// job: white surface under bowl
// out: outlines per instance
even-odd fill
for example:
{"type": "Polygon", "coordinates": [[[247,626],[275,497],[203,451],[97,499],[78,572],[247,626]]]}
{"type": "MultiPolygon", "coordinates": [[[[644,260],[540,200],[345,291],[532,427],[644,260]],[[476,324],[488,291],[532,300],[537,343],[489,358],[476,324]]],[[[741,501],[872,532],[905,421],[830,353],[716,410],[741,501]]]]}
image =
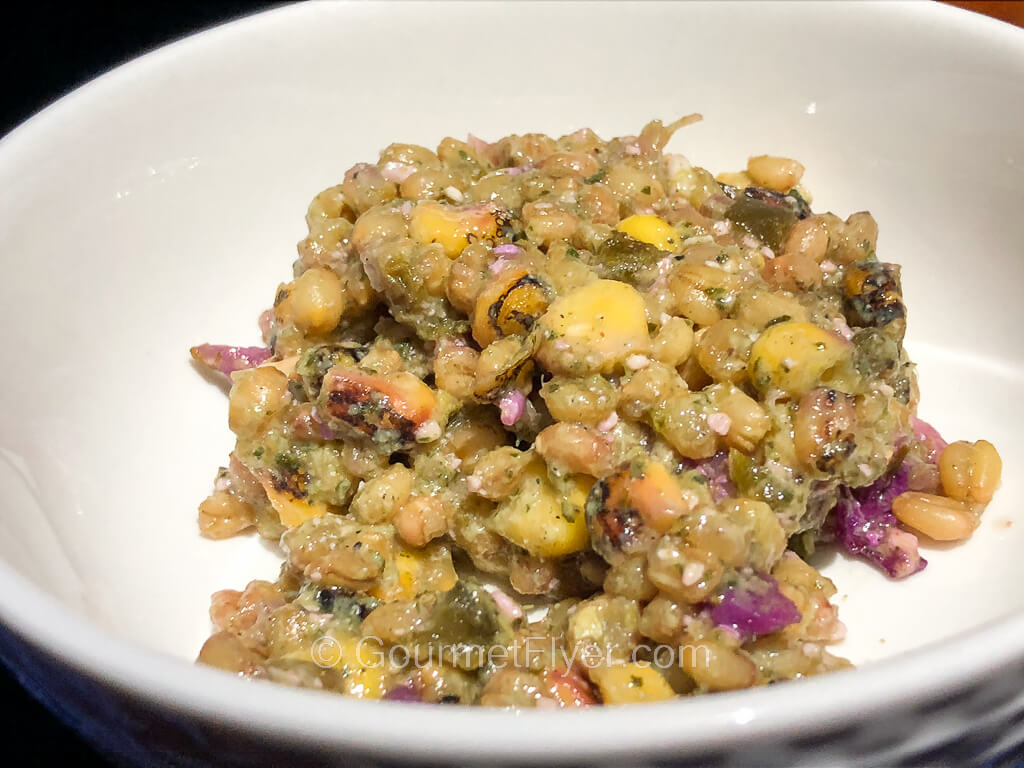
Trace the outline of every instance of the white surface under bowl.
{"type": "Polygon", "coordinates": [[[281,748],[299,760],[370,754],[413,761],[596,763],[730,759],[764,762],[891,760],[953,741],[977,751],[1019,737],[1024,653],[1024,499],[1021,401],[1024,373],[1020,199],[1024,181],[1024,32],[932,3],[430,4],[312,4],[286,8],[215,29],[147,55],[64,98],[0,141],[0,304],[6,314],[6,371],[0,382],[0,603],[5,653],[43,696],[92,729],[118,730],[135,746],[186,751],[220,762],[249,755],[240,745],[258,743],[264,760],[281,748]],[[186,349],[201,340],[256,343],[255,319],[289,269],[309,198],[393,140],[435,145],[445,135],[493,137],[532,130],[558,134],[588,125],[605,137],[635,131],[651,117],[703,112],[706,121],[681,132],[671,147],[714,171],[740,169],[749,154],[777,153],[802,159],[818,210],[871,210],[880,223],[880,258],[902,263],[910,321],[908,347],[920,366],[923,414],[949,438],[990,439],[1005,459],[1004,484],[971,543],[928,553],[930,568],[906,582],[894,584],[862,563],[836,558],[825,569],[839,586],[841,614],[850,631],[844,652],[864,668],[809,681],[647,707],[567,713],[506,712],[378,704],[242,681],[190,663],[210,629],[206,615],[210,592],[276,574],[279,556],[250,537],[215,543],[198,537],[194,510],[231,445],[223,394],[194,373],[186,349]],[[155,731],[175,736],[158,748],[155,731]]]}

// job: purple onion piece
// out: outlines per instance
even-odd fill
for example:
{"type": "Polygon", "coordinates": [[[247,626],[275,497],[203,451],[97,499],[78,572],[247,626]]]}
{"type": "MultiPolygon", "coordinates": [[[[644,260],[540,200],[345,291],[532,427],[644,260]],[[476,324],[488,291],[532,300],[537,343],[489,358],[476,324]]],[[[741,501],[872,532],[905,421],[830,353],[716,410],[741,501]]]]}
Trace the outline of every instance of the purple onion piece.
{"type": "Polygon", "coordinates": [[[341,434],[332,428],[322,420],[322,415],[318,408],[314,406],[311,412],[311,416],[312,422],[318,426],[318,431],[321,439],[325,441],[333,441],[341,439],[341,434]]]}
{"type": "Polygon", "coordinates": [[[492,250],[492,253],[499,256],[507,256],[514,257],[522,253],[522,249],[517,245],[510,243],[495,246],[492,250]]]}
{"type": "Polygon", "coordinates": [[[689,461],[689,469],[698,471],[707,478],[709,490],[713,499],[716,503],[727,497],[735,496],[737,492],[729,473],[728,451],[721,451],[709,458],[697,462],[689,461]]]}
{"type": "Polygon", "coordinates": [[[721,602],[712,608],[710,614],[712,621],[718,626],[732,629],[744,636],[759,636],[773,633],[800,621],[802,616],[796,605],[780,591],[777,581],[769,575],[757,574],[740,584],[729,588],[722,597],[721,602]]]}
{"type": "Polygon", "coordinates": [[[194,359],[212,369],[218,371],[228,377],[234,372],[260,366],[272,358],[272,351],[264,347],[239,347],[224,345],[203,344],[192,348],[190,353],[194,359]]]}
{"type": "Polygon", "coordinates": [[[516,424],[523,415],[525,411],[526,399],[522,392],[516,390],[512,390],[503,395],[499,401],[500,416],[503,426],[512,426],[516,424]]]}
{"type": "Polygon", "coordinates": [[[919,553],[916,536],[901,529],[892,511],[893,500],[908,489],[909,467],[905,462],[897,470],[882,477],[870,486],[853,489],[845,488],[841,490],[839,500],[832,512],[833,533],[837,542],[850,553],[864,558],[878,566],[893,578],[905,578],[923,569],[928,563],[919,553]]]}
{"type": "Polygon", "coordinates": [[[408,702],[414,702],[418,703],[422,701],[419,693],[411,683],[408,682],[390,690],[385,694],[384,699],[389,701],[408,702]]]}

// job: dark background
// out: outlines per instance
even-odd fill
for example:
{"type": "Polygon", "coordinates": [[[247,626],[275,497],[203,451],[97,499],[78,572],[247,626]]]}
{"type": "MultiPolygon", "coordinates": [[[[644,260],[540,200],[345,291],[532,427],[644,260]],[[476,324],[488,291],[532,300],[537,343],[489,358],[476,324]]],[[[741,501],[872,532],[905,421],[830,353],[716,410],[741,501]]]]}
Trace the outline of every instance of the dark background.
{"type": "MultiPolygon", "coordinates": [[[[133,4],[65,3],[50,2],[13,4],[6,7],[0,31],[0,135],[5,134],[51,102],[98,75],[142,53],[197,31],[280,3],[261,2],[150,2],[139,0],[133,4]]],[[[62,762],[78,766],[105,766],[109,764],[25,692],[0,663],[0,743],[4,743],[2,763],[12,765],[54,765],[62,762]]]]}
{"type": "MultiPolygon", "coordinates": [[[[22,3],[7,9],[5,23],[0,30],[0,136],[45,106],[90,79],[142,53],[194,32],[280,3],[263,2],[140,2],[129,4],[100,4],[22,3]]],[[[21,765],[47,765],[62,760],[78,765],[108,765],[104,760],[43,708],[0,665],[0,739],[5,745],[6,758],[22,753],[21,765]]],[[[1024,23],[1024,2],[953,2],[1019,24],[1024,23]]]]}

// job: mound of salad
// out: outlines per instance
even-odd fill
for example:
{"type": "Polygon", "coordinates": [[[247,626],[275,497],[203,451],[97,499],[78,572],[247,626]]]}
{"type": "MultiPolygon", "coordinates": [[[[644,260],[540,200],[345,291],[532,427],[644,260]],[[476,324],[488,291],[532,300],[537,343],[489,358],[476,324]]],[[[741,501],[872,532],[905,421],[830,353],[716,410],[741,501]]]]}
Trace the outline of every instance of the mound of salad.
{"type": "Polygon", "coordinates": [[[837,588],[810,563],[816,546],[828,543],[902,580],[926,567],[921,543],[969,539],[1000,480],[1000,456],[988,441],[947,443],[917,415],[918,382],[903,345],[907,317],[897,265],[878,259],[876,222],[869,213],[814,213],[798,161],[766,155],[751,157],[745,171],[715,175],[664,149],[676,130],[699,119],[695,114],[665,126],[655,119],[636,135],[604,140],[586,128],[556,139],[539,133],[487,140],[445,138],[436,149],[394,143],[312,199],[292,273],[258,321],[264,343],[254,347],[200,344],[191,355],[230,384],[227,420],[238,441],[198,513],[201,534],[220,539],[253,531],[281,546],[280,578],[214,594],[210,613],[215,627],[198,660],[243,676],[374,699],[523,708],[563,708],[651,701],[768,684],[850,666],[828,649],[846,633],[831,600],[837,588]]]}

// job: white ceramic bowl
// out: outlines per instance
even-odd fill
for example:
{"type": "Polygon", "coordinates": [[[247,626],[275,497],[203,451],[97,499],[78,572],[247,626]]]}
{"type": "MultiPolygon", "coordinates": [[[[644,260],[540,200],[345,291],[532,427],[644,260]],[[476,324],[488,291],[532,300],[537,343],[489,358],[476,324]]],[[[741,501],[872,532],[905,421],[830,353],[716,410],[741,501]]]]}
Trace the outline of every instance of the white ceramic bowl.
{"type": "Polygon", "coordinates": [[[936,4],[457,4],[303,4],[217,28],[146,56],[65,97],[0,142],[0,300],[6,327],[0,397],[0,605],[3,652],[30,686],[95,739],[129,759],[154,761],[185,753],[216,763],[319,759],[609,764],[889,762],[941,748],[942,762],[996,751],[1023,738],[1024,535],[1020,401],[1024,376],[1020,197],[1024,187],[1024,32],[936,4]],[[902,263],[910,316],[909,348],[920,364],[923,414],[951,438],[992,439],[1006,462],[1004,486],[969,545],[927,552],[932,566],[906,583],[891,583],[861,563],[837,558],[825,568],[839,586],[841,612],[851,632],[844,651],[864,668],[804,682],[641,708],[522,713],[369,703],[244,681],[190,663],[208,631],[208,594],[276,573],[279,556],[251,538],[212,543],[198,537],[194,510],[231,445],[223,396],[188,365],[187,348],[203,340],[254,343],[256,317],[289,269],[309,198],[394,139],[433,145],[445,135],[494,137],[533,129],[556,134],[589,125],[605,136],[635,131],[650,117],[671,118],[697,109],[706,120],[680,134],[672,147],[713,170],[737,169],[751,153],[773,152],[802,159],[818,209],[873,211],[881,226],[880,255],[902,263]]]}

